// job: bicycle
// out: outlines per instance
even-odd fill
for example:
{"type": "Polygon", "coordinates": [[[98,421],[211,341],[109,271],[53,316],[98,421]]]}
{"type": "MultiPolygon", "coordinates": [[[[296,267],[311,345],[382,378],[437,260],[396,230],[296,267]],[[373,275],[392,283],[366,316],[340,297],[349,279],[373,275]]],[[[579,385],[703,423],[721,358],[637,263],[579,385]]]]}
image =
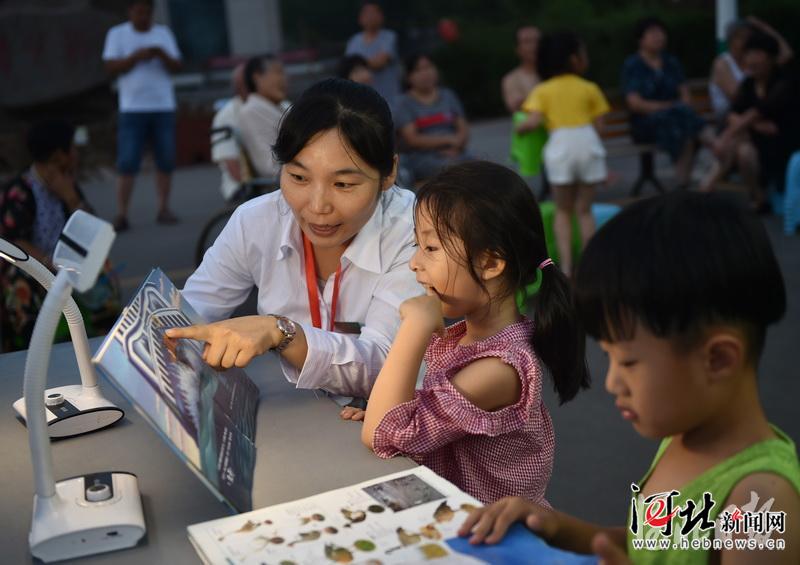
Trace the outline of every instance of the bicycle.
{"type": "MultiPolygon", "coordinates": [[[[204,224],[195,247],[195,268],[199,266],[207,250],[211,247],[237,207],[250,199],[272,192],[279,189],[279,178],[252,178],[252,167],[247,156],[241,147],[241,161],[243,165],[244,175],[248,180],[243,181],[240,188],[232,198],[204,224]]],[[[227,140],[234,136],[233,128],[227,126],[211,129],[212,145],[227,140]]]]}

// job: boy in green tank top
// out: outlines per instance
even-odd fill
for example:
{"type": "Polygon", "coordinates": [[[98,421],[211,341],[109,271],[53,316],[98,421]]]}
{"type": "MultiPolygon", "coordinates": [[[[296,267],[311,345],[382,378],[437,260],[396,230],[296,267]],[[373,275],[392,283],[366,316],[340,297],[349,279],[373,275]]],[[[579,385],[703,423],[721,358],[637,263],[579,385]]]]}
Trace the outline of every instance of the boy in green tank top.
{"type": "Polygon", "coordinates": [[[596,553],[604,563],[669,564],[720,563],[800,563],[800,465],[793,441],[767,420],[758,396],[757,369],[768,326],[778,321],[787,309],[784,282],[765,229],[758,218],[725,195],[681,192],[641,201],[629,206],[603,227],[588,245],[577,272],[576,299],[587,333],[597,339],[610,360],[605,383],[622,415],[642,436],[662,440],[652,466],[639,483],[632,486],[626,527],[601,527],[519,498],[507,498],[472,513],[461,528],[460,535],[471,535],[471,543],[498,543],[512,522],[521,521],[553,545],[580,553],[596,553]]]}

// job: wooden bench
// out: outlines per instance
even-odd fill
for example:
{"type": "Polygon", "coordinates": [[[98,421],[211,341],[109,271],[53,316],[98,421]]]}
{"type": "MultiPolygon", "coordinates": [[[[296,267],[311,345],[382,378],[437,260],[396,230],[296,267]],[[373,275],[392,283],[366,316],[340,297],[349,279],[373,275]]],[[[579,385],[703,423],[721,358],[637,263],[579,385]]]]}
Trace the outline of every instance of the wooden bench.
{"type": "MultiPolygon", "coordinates": [[[[655,144],[636,143],[632,138],[630,124],[630,114],[626,106],[623,94],[619,91],[607,91],[606,96],[611,106],[611,112],[604,117],[604,127],[600,134],[606,148],[608,157],[618,157],[639,154],[639,173],[631,188],[630,197],[638,197],[647,183],[651,184],[660,193],[665,192],[665,188],[655,173],[655,156],[658,149],[655,144]]],[[[708,92],[708,83],[706,79],[696,79],[687,81],[692,97],[692,106],[698,114],[708,122],[712,121],[713,113],[708,92]]]]}

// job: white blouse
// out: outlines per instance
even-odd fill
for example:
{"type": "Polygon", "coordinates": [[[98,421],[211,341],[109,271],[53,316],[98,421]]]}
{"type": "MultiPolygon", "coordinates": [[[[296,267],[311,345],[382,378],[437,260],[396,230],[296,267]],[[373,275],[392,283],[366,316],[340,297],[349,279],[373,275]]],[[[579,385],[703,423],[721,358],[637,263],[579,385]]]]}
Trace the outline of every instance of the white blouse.
{"type": "MultiPolygon", "coordinates": [[[[336,394],[367,397],[384,362],[400,323],[398,308],[405,299],[425,293],[407,264],[413,253],[413,193],[395,186],[383,193],[374,213],[343,254],[336,322],[358,322],[361,326],[361,334],[341,334],[313,327],[308,302],[301,231],[288,204],[279,191],[253,199],[239,206],[195,273],[188,279],[182,295],[208,321],[226,319],[247,298],[253,286],[258,287],[258,314],[263,315],[274,313],[283,315],[301,325],[307,339],[308,351],[304,367],[299,371],[282,359],[281,364],[285,377],[299,388],[312,389],[321,388],[336,394]]],[[[330,275],[319,298],[322,327],[328,329],[334,278],[330,275]]]]}

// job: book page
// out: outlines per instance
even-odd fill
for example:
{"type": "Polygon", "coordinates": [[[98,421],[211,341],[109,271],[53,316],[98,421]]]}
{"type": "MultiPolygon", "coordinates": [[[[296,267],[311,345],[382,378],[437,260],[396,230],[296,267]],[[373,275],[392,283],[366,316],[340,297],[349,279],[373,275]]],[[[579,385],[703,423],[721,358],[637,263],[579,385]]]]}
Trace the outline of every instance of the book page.
{"type": "MultiPolygon", "coordinates": [[[[467,544],[455,549],[451,542],[457,539],[457,531],[470,512],[481,505],[478,501],[423,466],[334,491],[236,516],[189,526],[189,536],[204,561],[210,563],[306,565],[325,563],[360,563],[373,565],[434,560],[438,563],[486,563],[480,556],[481,547],[475,551],[467,544]]],[[[593,558],[583,562],[580,557],[550,548],[523,527],[523,543],[512,548],[516,555],[525,554],[533,548],[533,555],[541,557],[549,552],[566,558],[559,563],[593,563],[593,558]],[[545,553],[535,553],[540,547],[545,553]]]]}

